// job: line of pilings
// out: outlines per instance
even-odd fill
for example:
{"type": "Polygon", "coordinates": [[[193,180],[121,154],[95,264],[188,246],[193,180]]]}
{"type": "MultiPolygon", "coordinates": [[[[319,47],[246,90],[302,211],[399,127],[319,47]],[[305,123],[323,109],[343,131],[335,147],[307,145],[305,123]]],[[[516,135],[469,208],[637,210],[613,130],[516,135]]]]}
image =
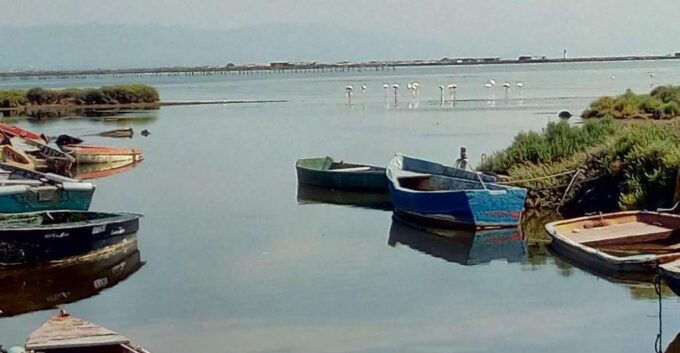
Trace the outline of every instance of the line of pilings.
{"type": "Polygon", "coordinates": [[[19,72],[0,73],[0,79],[5,80],[17,78],[21,80],[36,79],[45,80],[54,78],[63,79],[84,79],[90,77],[95,77],[132,78],[179,76],[198,76],[231,75],[276,74],[310,73],[345,72],[378,71],[396,71],[396,65],[323,65],[325,66],[301,67],[296,67],[292,66],[280,67],[261,66],[255,67],[237,67],[184,69],[141,69],[119,70],[99,70],[65,71],[19,72]]]}

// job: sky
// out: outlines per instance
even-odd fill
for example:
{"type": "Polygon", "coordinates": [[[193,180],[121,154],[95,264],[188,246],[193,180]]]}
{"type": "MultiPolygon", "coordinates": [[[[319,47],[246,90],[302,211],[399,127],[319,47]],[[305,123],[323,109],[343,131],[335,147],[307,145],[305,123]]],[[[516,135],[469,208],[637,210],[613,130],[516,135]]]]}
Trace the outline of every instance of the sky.
{"type": "Polygon", "coordinates": [[[60,25],[86,25],[95,24],[176,26],[213,31],[220,31],[277,24],[318,25],[361,33],[379,33],[441,45],[443,54],[456,50],[465,56],[489,56],[512,57],[519,55],[545,55],[558,58],[566,48],[571,56],[645,54],[669,54],[679,50],[680,23],[676,17],[680,10],[680,2],[672,0],[420,0],[403,1],[399,0],[250,0],[246,1],[214,0],[187,1],[183,0],[0,0],[4,14],[0,18],[0,27],[60,25]]]}

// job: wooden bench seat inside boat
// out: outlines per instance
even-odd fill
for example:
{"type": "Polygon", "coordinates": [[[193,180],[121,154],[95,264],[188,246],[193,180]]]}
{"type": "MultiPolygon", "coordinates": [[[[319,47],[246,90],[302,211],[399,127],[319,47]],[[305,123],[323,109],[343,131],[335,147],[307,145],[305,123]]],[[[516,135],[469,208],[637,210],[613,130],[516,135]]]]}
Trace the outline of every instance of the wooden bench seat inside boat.
{"type": "Polygon", "coordinates": [[[579,243],[590,246],[597,245],[615,244],[638,243],[653,241],[668,238],[676,229],[658,224],[653,224],[637,221],[630,222],[621,223],[589,228],[579,228],[575,229],[567,236],[571,239],[579,243]]]}

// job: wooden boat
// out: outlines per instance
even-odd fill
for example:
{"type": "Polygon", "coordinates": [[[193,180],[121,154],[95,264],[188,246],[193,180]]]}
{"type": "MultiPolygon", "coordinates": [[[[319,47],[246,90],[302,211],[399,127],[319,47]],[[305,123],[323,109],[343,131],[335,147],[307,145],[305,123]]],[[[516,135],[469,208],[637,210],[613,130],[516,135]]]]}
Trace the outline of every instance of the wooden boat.
{"type": "Polygon", "coordinates": [[[659,272],[661,276],[669,287],[676,295],[680,296],[680,259],[672,261],[659,265],[659,272]]]}
{"type": "Polygon", "coordinates": [[[388,164],[387,173],[390,195],[396,214],[403,218],[437,227],[495,228],[502,227],[514,227],[519,223],[523,211],[527,190],[522,188],[501,185],[496,183],[494,177],[397,154],[388,164]]]}
{"type": "Polygon", "coordinates": [[[62,309],[58,314],[54,316],[29,335],[25,347],[28,353],[70,353],[74,352],[93,353],[149,353],[148,351],[131,343],[127,338],[115,332],[97,325],[72,316],[62,309]]]}
{"type": "Polygon", "coordinates": [[[320,158],[309,158],[297,160],[296,167],[298,183],[336,189],[355,191],[387,191],[387,180],[385,174],[385,168],[367,165],[346,163],[342,161],[338,162],[334,161],[332,157],[322,157],[320,158]]]}
{"type": "Polygon", "coordinates": [[[297,198],[299,204],[315,204],[322,203],[383,210],[392,210],[392,205],[388,194],[383,192],[365,191],[348,191],[321,187],[309,185],[298,185],[297,198]]]}
{"type": "Polygon", "coordinates": [[[76,160],[71,156],[59,150],[53,148],[43,143],[24,139],[16,138],[12,140],[12,144],[27,152],[33,159],[36,166],[36,170],[50,172],[67,176],[76,160]]]}
{"type": "Polygon", "coordinates": [[[143,153],[141,149],[133,148],[113,147],[90,145],[63,145],[59,147],[65,152],[73,156],[78,164],[116,163],[117,162],[138,162],[143,160],[143,153]]]}
{"type": "Polygon", "coordinates": [[[0,162],[20,167],[25,169],[34,170],[36,169],[36,165],[33,158],[30,157],[25,153],[21,150],[10,145],[0,145],[0,162]]]}
{"type": "Polygon", "coordinates": [[[136,236],[129,236],[126,240],[90,253],[67,260],[55,261],[45,265],[32,266],[27,268],[10,269],[0,270],[0,304],[0,317],[9,317],[36,311],[55,308],[59,305],[72,303],[98,294],[104,290],[113,287],[138,271],[144,264],[137,246],[136,236]]]}
{"type": "Polygon", "coordinates": [[[44,144],[48,142],[48,140],[46,136],[8,124],[0,123],[0,132],[1,132],[10,136],[20,137],[21,138],[44,144]]]}
{"type": "Polygon", "coordinates": [[[518,262],[526,258],[527,250],[520,228],[504,228],[481,230],[445,229],[425,228],[413,223],[405,222],[397,217],[394,217],[390,228],[388,244],[393,247],[403,244],[413,249],[434,257],[464,265],[475,265],[489,262],[500,259],[504,259],[508,262],[518,262]]]}
{"type": "Polygon", "coordinates": [[[627,211],[608,214],[583,217],[548,223],[545,227],[552,239],[551,247],[561,252],[564,256],[603,270],[623,272],[652,272],[657,265],[673,261],[680,258],[680,216],[667,213],[640,211],[627,211]]]}
{"type": "Polygon", "coordinates": [[[48,262],[83,255],[102,248],[124,241],[128,236],[137,232],[141,215],[124,213],[107,213],[80,211],[59,210],[55,211],[32,212],[12,214],[0,214],[0,265],[5,267],[48,262]]]}
{"type": "Polygon", "coordinates": [[[0,197],[0,213],[14,213],[51,210],[88,210],[96,188],[92,183],[69,178],[51,173],[41,173],[3,163],[0,163],[0,197]]]}

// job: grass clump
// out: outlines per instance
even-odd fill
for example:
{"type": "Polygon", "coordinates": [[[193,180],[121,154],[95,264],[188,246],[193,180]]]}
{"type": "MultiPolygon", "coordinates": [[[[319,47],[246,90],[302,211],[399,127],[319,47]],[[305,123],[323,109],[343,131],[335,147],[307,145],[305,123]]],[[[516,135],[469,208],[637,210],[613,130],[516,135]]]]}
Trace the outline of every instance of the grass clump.
{"type": "Polygon", "coordinates": [[[666,122],[642,121],[631,124],[616,124],[610,117],[599,120],[588,121],[581,127],[569,126],[566,122],[552,123],[541,133],[520,133],[506,150],[495,153],[481,164],[479,170],[486,172],[507,175],[513,180],[525,180],[551,176],[540,180],[526,181],[516,185],[530,188],[530,195],[526,206],[532,208],[551,208],[567,205],[585,212],[610,208],[629,209],[668,207],[672,202],[676,178],[680,169],[680,121],[666,122]],[[573,173],[557,177],[552,176],[577,169],[582,171],[574,180],[572,188],[567,190],[566,186],[572,182],[573,173]]]}
{"type": "Polygon", "coordinates": [[[147,85],[137,84],[125,85],[106,86],[99,88],[78,88],[56,89],[46,89],[38,87],[25,91],[18,90],[0,91],[0,107],[6,108],[10,108],[28,105],[64,105],[68,104],[83,105],[110,105],[121,104],[154,103],[159,101],[159,95],[155,88],[147,85]]]}
{"type": "Polygon", "coordinates": [[[680,86],[669,86],[655,87],[649,94],[636,94],[630,89],[620,96],[614,97],[601,97],[591,103],[587,109],[581,115],[584,119],[593,118],[605,118],[609,117],[617,119],[672,119],[680,116],[680,86]]]}

